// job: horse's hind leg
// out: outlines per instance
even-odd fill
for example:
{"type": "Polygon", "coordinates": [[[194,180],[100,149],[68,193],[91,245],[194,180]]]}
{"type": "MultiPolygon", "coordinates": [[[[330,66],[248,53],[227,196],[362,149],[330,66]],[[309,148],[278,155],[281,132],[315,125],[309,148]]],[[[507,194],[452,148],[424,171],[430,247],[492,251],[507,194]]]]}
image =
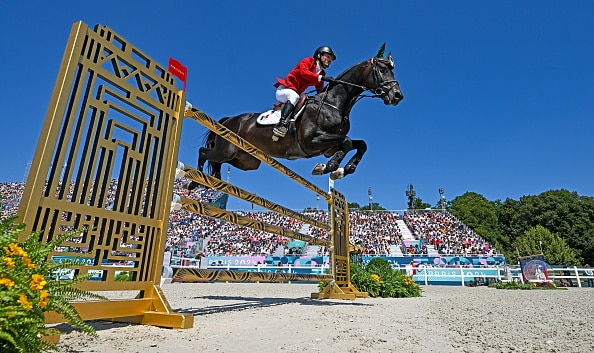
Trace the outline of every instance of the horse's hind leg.
{"type": "MultiPolygon", "coordinates": [[[[207,160],[207,154],[210,150],[211,149],[205,147],[201,147],[198,151],[198,159],[197,170],[201,171],[202,172],[204,168],[204,166],[207,160]]],[[[193,190],[201,185],[197,182],[192,180],[187,181],[183,186],[188,190],[193,190]]]]}
{"type": "Polygon", "coordinates": [[[218,179],[221,179],[221,173],[222,163],[214,162],[210,161],[209,163],[210,175],[218,179]]]}
{"type": "Polygon", "coordinates": [[[354,173],[357,167],[363,156],[367,150],[367,146],[364,140],[352,140],[352,148],[357,150],[356,152],[346,165],[342,170],[343,171],[338,170],[331,173],[331,179],[338,179],[350,174],[354,173]]]}
{"type": "Polygon", "coordinates": [[[200,147],[198,153],[198,161],[197,168],[199,171],[203,171],[204,166],[207,160],[207,153],[211,150],[205,147],[200,147]]]}

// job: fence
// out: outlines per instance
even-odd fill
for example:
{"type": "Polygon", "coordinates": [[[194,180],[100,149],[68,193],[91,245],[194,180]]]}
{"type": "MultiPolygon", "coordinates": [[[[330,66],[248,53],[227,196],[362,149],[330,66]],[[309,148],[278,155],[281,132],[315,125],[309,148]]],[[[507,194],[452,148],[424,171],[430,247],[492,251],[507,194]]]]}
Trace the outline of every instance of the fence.
{"type": "MultiPolygon", "coordinates": [[[[494,267],[425,267],[417,268],[395,267],[410,276],[417,283],[421,285],[486,285],[490,283],[506,281],[515,281],[524,283],[519,266],[512,266],[506,267],[496,266],[494,267]]],[[[594,276],[591,268],[579,267],[574,266],[565,268],[550,267],[548,271],[549,280],[553,281],[558,287],[562,287],[565,280],[569,287],[594,288],[594,276]]],[[[219,269],[250,272],[276,272],[280,269],[286,273],[315,274],[325,273],[330,269],[326,263],[319,266],[297,266],[289,264],[284,266],[278,266],[267,264],[259,264],[248,266],[226,264],[224,265],[203,265],[202,268],[209,269],[219,269]]],[[[171,268],[201,268],[199,260],[174,256],[171,260],[171,268]]]]}

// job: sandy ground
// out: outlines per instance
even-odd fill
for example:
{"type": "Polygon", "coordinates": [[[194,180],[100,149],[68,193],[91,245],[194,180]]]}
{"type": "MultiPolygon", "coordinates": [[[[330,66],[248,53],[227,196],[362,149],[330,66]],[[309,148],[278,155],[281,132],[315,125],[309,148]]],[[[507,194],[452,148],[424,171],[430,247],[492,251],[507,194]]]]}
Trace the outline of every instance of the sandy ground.
{"type": "Polygon", "coordinates": [[[208,284],[172,283],[162,287],[170,304],[177,312],[194,314],[195,321],[193,329],[175,330],[149,326],[96,321],[92,323],[96,328],[99,338],[95,339],[73,331],[61,336],[59,347],[61,352],[96,352],[145,353],[168,352],[182,353],[213,352],[492,352],[594,352],[594,288],[571,288],[567,290],[500,290],[484,287],[424,286],[422,297],[405,299],[359,298],[354,301],[309,299],[310,293],[318,290],[315,285],[305,284],[212,283],[208,284]]]}

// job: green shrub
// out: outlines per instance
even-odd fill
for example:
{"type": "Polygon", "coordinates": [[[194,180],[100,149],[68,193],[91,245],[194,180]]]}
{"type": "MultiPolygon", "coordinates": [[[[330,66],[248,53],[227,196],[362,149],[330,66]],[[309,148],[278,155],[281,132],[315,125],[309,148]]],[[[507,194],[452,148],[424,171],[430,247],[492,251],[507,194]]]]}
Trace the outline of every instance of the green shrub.
{"type": "Polygon", "coordinates": [[[131,281],[132,279],[131,273],[128,271],[121,271],[115,276],[114,280],[117,281],[121,281],[123,282],[127,281],[131,281]]]}
{"type": "Polygon", "coordinates": [[[380,281],[376,278],[370,277],[372,275],[358,265],[351,262],[350,267],[351,282],[360,292],[368,292],[371,297],[376,297],[380,295],[381,285],[380,281]]]}
{"type": "MultiPolygon", "coordinates": [[[[361,292],[367,292],[372,297],[381,297],[388,298],[395,297],[399,298],[410,297],[417,297],[421,296],[422,289],[411,277],[404,274],[401,271],[393,269],[388,261],[382,258],[373,258],[364,268],[354,263],[350,263],[350,278],[351,284],[361,292]]],[[[324,282],[320,282],[320,288],[322,289],[328,284],[324,282]]]]}
{"type": "Polygon", "coordinates": [[[513,281],[507,282],[500,282],[494,283],[489,285],[489,287],[499,289],[512,289],[527,290],[542,289],[562,289],[566,290],[568,288],[559,288],[552,282],[544,282],[546,281],[541,282],[527,283],[523,284],[519,282],[513,281]]]}
{"type": "Polygon", "coordinates": [[[57,346],[46,341],[44,337],[59,334],[60,331],[45,326],[45,312],[56,312],[61,314],[70,325],[92,336],[96,335],[94,328],[83,321],[70,301],[84,298],[105,299],[104,297],[76,288],[75,285],[87,279],[89,275],[78,275],[66,280],[51,280],[52,275],[84,264],[72,260],[56,263],[46,260],[56,246],[78,234],[81,231],[73,231],[57,236],[50,243],[41,243],[40,238],[41,232],[32,233],[24,242],[19,242],[19,236],[24,229],[24,224],[15,224],[16,217],[0,221],[0,353],[35,353],[48,350],[57,350],[57,346]]]}

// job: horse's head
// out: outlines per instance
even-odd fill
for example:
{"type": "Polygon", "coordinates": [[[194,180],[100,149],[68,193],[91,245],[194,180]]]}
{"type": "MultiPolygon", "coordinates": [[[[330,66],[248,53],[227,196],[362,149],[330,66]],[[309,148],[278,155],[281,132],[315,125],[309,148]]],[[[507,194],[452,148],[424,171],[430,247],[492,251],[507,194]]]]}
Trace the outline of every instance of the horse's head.
{"type": "Polygon", "coordinates": [[[385,42],[380,48],[376,56],[368,60],[370,66],[369,73],[365,79],[364,85],[383,100],[386,105],[397,105],[404,97],[400,89],[399,83],[394,77],[393,71],[395,67],[391,53],[384,57],[385,47],[385,42]]]}

